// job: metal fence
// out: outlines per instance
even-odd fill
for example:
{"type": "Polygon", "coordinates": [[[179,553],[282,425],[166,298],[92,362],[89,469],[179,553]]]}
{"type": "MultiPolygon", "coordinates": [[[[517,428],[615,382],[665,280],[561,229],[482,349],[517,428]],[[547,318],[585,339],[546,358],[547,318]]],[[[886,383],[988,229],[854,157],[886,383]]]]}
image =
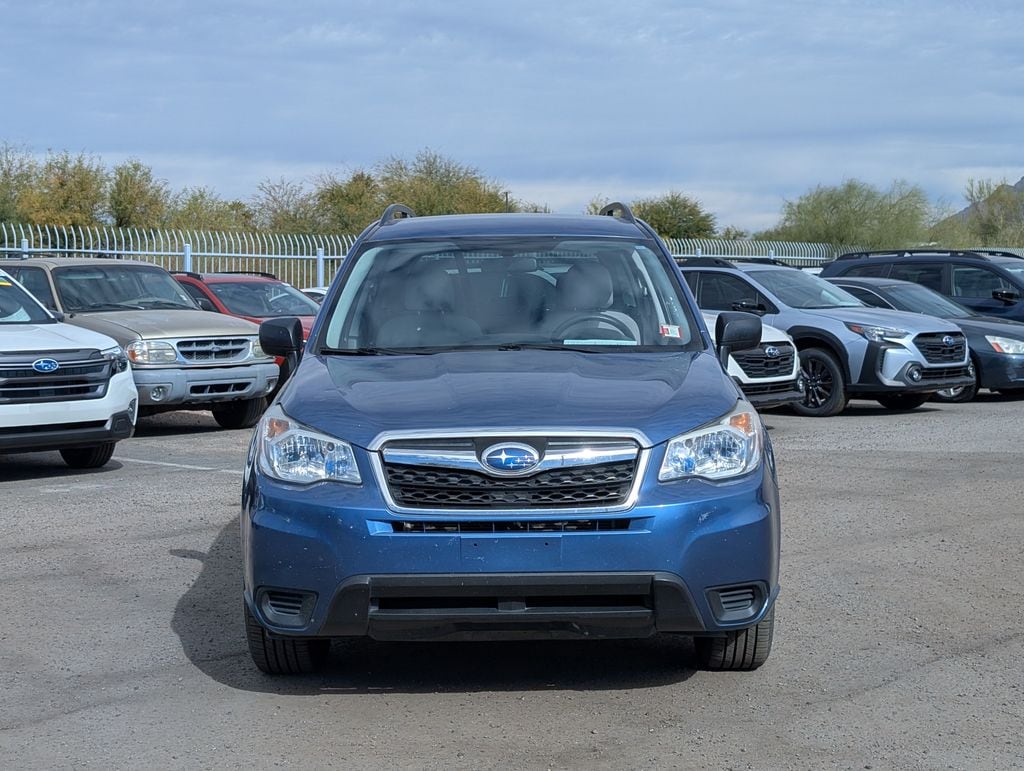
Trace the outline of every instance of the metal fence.
{"type": "Polygon", "coordinates": [[[839,255],[849,251],[856,251],[859,247],[851,246],[838,246],[822,243],[713,239],[664,239],[674,257],[687,257],[714,256],[730,259],[741,259],[746,257],[774,258],[797,267],[816,267],[834,259],[839,255]]]}
{"type": "Polygon", "coordinates": [[[0,257],[55,256],[84,256],[138,259],[157,264],[169,270],[182,270],[199,272],[252,271],[269,272],[298,287],[321,286],[329,283],[356,237],[345,235],[296,235],[259,232],[225,232],[99,227],[33,226],[0,223],[0,257]]]}

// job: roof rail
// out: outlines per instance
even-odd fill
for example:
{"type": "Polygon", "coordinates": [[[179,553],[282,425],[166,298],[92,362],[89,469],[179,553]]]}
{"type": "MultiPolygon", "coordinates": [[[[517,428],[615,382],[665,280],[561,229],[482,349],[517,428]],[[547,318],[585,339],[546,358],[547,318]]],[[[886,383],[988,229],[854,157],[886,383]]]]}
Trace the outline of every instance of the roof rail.
{"type": "Polygon", "coordinates": [[[190,271],[178,270],[173,270],[169,271],[172,275],[182,275],[187,276],[194,279],[202,281],[204,277],[199,273],[190,271]]]}
{"type": "Polygon", "coordinates": [[[685,266],[724,267],[736,267],[729,261],[719,257],[711,257],[707,256],[697,257],[693,257],[673,256],[674,259],[679,266],[685,266]]]}
{"type": "Polygon", "coordinates": [[[983,259],[992,256],[1010,256],[1020,258],[1020,256],[1009,252],[984,249],[953,249],[931,248],[909,248],[907,249],[870,250],[847,253],[837,256],[836,260],[845,260],[876,257],[894,256],[937,255],[957,257],[972,257],[983,259]]]}
{"type": "Polygon", "coordinates": [[[599,210],[598,214],[602,216],[612,216],[623,220],[635,224],[636,220],[629,206],[620,202],[613,202],[604,206],[599,210]]]}
{"type": "Polygon", "coordinates": [[[278,279],[275,274],[268,272],[253,270],[231,270],[227,271],[216,271],[216,273],[227,275],[251,275],[274,279],[278,279]]]}
{"type": "Polygon", "coordinates": [[[414,211],[406,205],[395,203],[387,206],[382,215],[378,223],[381,227],[390,224],[399,219],[411,218],[416,216],[414,211]]]}

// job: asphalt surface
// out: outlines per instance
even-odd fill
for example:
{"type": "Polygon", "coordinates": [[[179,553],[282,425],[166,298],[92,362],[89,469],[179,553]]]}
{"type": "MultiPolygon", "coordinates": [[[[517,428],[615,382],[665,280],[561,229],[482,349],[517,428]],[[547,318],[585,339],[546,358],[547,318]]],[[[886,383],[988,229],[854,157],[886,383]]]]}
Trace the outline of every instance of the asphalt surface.
{"type": "Polygon", "coordinates": [[[837,419],[817,420],[770,412],[767,416],[779,460],[784,524],[782,585],[773,655],[754,673],[709,673],[692,669],[692,645],[674,638],[619,642],[384,644],[360,641],[335,644],[329,669],[317,677],[278,679],[259,674],[248,658],[241,623],[237,508],[248,431],[220,431],[208,414],[179,413],[143,420],[136,438],[120,444],[111,464],[95,473],[71,472],[55,453],[0,457],[0,768],[112,767],[563,768],[931,768],[998,769],[1024,767],[1024,483],[1024,403],[985,394],[974,403],[890,413],[861,401],[837,419]]]}

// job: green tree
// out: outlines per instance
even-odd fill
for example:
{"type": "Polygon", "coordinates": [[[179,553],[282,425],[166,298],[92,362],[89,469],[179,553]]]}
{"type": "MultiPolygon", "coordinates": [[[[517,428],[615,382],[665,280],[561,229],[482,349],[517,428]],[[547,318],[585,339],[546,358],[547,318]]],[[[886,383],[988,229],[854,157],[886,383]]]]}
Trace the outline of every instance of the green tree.
{"type": "Polygon", "coordinates": [[[969,179],[965,191],[965,197],[969,204],[964,217],[975,246],[1014,246],[1024,244],[1024,185],[1010,186],[1005,179],[997,183],[990,180],[979,180],[969,179]]]}
{"type": "Polygon", "coordinates": [[[325,230],[335,232],[357,234],[373,221],[379,218],[385,205],[383,193],[378,182],[371,174],[358,169],[350,175],[348,179],[342,180],[331,174],[324,174],[316,179],[313,196],[318,218],[325,230]]]}
{"type": "Polygon", "coordinates": [[[43,163],[38,167],[30,182],[18,195],[18,214],[20,220],[33,224],[47,224],[61,226],[92,226],[102,222],[107,208],[108,175],[100,160],[83,154],[73,156],[65,151],[58,153],[50,152],[43,163]]]}
{"type": "Polygon", "coordinates": [[[926,239],[931,213],[929,201],[921,188],[900,180],[894,181],[888,190],[880,190],[859,180],[847,180],[840,185],[830,187],[818,186],[794,201],[785,202],[780,223],[775,228],[756,235],[760,239],[817,242],[838,245],[855,245],[867,248],[900,248],[918,244],[926,239]]]}
{"type": "Polygon", "coordinates": [[[315,194],[306,190],[304,185],[281,178],[277,181],[265,180],[258,185],[257,192],[253,198],[252,205],[255,224],[260,228],[282,233],[307,233],[318,232],[320,228],[315,194]]]}
{"type": "Polygon", "coordinates": [[[254,227],[254,216],[252,210],[242,201],[226,201],[210,188],[202,187],[184,189],[172,198],[166,220],[166,227],[188,230],[223,230],[250,229],[254,227]]]}
{"type": "Polygon", "coordinates": [[[114,168],[111,177],[108,205],[111,221],[117,227],[153,228],[159,226],[165,218],[170,201],[170,196],[166,181],[154,178],[151,168],[136,159],[130,159],[114,168]]]}
{"type": "Polygon", "coordinates": [[[20,219],[19,201],[24,192],[30,187],[37,172],[37,166],[32,156],[27,149],[5,142],[0,145],[0,222],[14,222],[20,219]]]}
{"type": "Polygon", "coordinates": [[[639,199],[632,202],[631,207],[634,215],[646,221],[660,235],[665,238],[697,238],[712,237],[715,233],[715,216],[704,210],[699,202],[676,191],[672,191],[661,196],[639,199]]]}
{"type": "Polygon", "coordinates": [[[412,161],[394,157],[380,164],[377,170],[377,179],[385,201],[406,203],[419,215],[497,212],[512,210],[517,204],[497,182],[484,178],[477,169],[457,162],[431,150],[421,150],[412,161]]]}

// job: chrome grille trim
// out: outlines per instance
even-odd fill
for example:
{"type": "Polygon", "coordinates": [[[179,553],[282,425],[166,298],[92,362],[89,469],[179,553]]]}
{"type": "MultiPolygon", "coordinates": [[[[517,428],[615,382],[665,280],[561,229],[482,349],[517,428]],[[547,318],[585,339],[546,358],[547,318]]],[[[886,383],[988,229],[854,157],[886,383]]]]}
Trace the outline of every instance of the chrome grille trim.
{"type": "MultiPolygon", "coordinates": [[[[628,443],[612,442],[606,444],[595,442],[595,447],[546,452],[538,465],[531,470],[531,474],[554,469],[596,465],[615,462],[634,460],[640,451],[638,446],[632,441],[628,443]]],[[[410,449],[384,447],[382,453],[385,461],[402,465],[425,466],[477,471],[494,475],[493,470],[482,464],[474,450],[452,450],[410,449]]]]}
{"type": "Polygon", "coordinates": [[[247,358],[251,352],[252,341],[248,338],[191,338],[174,340],[174,345],[180,357],[191,363],[200,363],[234,361],[247,358]]]}

